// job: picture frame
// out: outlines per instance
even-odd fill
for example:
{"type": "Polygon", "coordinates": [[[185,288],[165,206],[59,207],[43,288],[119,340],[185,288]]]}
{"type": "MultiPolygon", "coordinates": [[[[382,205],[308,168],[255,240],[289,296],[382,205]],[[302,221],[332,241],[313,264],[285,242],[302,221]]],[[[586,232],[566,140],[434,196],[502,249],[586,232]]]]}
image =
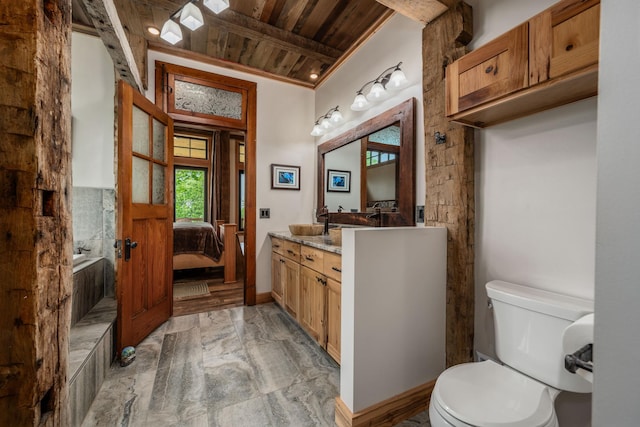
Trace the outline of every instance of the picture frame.
{"type": "Polygon", "coordinates": [[[327,169],[327,192],[350,192],[350,178],[351,172],[349,171],[327,169]]]}
{"type": "Polygon", "coordinates": [[[274,189],[300,190],[300,166],[283,165],[277,164],[271,164],[271,188],[274,189]]]}

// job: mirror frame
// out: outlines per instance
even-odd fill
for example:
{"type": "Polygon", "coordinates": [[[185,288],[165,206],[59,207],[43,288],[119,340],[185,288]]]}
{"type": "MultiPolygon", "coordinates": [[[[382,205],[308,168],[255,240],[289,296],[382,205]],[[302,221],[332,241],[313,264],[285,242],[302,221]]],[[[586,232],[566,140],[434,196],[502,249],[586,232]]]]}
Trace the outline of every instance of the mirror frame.
{"type": "MultiPolygon", "coordinates": [[[[402,103],[318,146],[317,165],[317,213],[325,204],[325,167],[324,154],[339,148],[398,122],[400,123],[400,145],[398,179],[397,185],[400,190],[398,196],[398,210],[394,212],[383,212],[381,224],[383,227],[396,226],[415,226],[415,215],[414,217],[416,195],[415,172],[416,168],[415,161],[415,98],[410,98],[402,103]]],[[[371,212],[329,212],[329,222],[333,223],[372,226],[376,226],[376,218],[366,218],[371,212]]],[[[323,218],[316,217],[317,221],[322,222],[323,218]]]]}

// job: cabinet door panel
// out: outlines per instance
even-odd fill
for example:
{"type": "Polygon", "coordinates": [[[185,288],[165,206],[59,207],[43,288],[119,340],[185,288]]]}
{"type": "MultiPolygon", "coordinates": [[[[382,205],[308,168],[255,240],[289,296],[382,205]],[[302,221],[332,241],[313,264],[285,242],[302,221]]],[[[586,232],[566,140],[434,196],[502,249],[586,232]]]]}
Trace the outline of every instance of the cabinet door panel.
{"type": "Polygon", "coordinates": [[[448,89],[458,96],[450,98],[447,107],[447,114],[453,114],[506,95],[526,87],[528,83],[528,24],[524,23],[494,40],[486,45],[466,55],[458,60],[457,67],[447,67],[447,84],[450,88],[448,89]]]}
{"type": "Polygon", "coordinates": [[[300,291],[299,320],[302,326],[321,346],[325,347],[325,323],[324,319],[325,313],[325,289],[326,277],[306,267],[302,267],[300,273],[300,291]]]}
{"type": "Polygon", "coordinates": [[[328,278],[327,285],[327,337],[326,350],[336,362],[340,363],[341,339],[341,283],[328,278]]]}
{"type": "Polygon", "coordinates": [[[588,9],[559,23],[553,22],[552,33],[553,46],[550,64],[550,78],[554,78],[573,71],[578,70],[598,62],[599,50],[599,27],[600,5],[598,4],[588,9]]]}
{"type": "Polygon", "coordinates": [[[280,306],[284,306],[283,303],[283,297],[284,293],[282,277],[282,270],[283,260],[282,256],[275,252],[272,252],[271,276],[272,284],[272,295],[274,299],[280,306]]]}
{"type": "Polygon", "coordinates": [[[284,283],[284,292],[285,308],[294,318],[298,318],[299,302],[299,279],[300,265],[288,259],[284,259],[282,274],[282,278],[284,283]]]}

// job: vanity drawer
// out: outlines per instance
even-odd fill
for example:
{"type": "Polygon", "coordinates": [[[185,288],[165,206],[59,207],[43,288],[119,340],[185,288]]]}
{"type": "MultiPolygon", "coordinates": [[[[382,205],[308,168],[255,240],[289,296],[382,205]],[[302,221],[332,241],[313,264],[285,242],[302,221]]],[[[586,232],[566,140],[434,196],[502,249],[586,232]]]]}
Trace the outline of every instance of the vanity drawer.
{"type": "Polygon", "coordinates": [[[298,243],[285,240],[284,239],[284,246],[283,255],[288,258],[296,262],[300,263],[300,249],[301,245],[298,243]]]}
{"type": "Polygon", "coordinates": [[[341,274],[342,270],[341,259],[341,255],[329,252],[324,252],[324,269],[323,273],[328,277],[337,281],[341,282],[341,274]]]}
{"type": "Polygon", "coordinates": [[[325,252],[319,249],[318,249],[303,245],[301,248],[301,264],[321,273],[323,272],[323,261],[325,252]]]}
{"type": "Polygon", "coordinates": [[[271,240],[272,247],[272,251],[277,253],[281,255],[284,255],[284,240],[280,239],[281,238],[272,237],[271,240]]]}

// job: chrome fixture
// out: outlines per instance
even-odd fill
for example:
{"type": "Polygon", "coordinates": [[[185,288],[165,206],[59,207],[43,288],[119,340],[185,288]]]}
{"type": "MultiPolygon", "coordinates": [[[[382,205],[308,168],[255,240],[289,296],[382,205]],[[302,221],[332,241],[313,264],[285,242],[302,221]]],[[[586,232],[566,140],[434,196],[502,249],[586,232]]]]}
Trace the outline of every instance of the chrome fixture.
{"type": "Polygon", "coordinates": [[[324,134],[335,126],[340,125],[343,121],[343,117],[339,110],[339,105],[330,109],[323,115],[318,118],[315,122],[311,135],[315,137],[316,136],[320,136],[324,134]]]}
{"type": "MultiPolygon", "coordinates": [[[[180,24],[194,31],[204,25],[204,19],[201,10],[195,4],[197,0],[191,0],[171,15],[164,24],[160,33],[160,37],[171,44],[175,44],[182,40],[182,32],[180,26],[175,20],[179,20],[180,24]]],[[[203,5],[213,12],[217,14],[229,7],[229,0],[203,0],[203,5]]]]}
{"type": "Polygon", "coordinates": [[[390,67],[384,70],[376,79],[366,82],[357,92],[353,102],[350,108],[354,111],[364,111],[370,108],[375,102],[379,102],[389,97],[389,90],[399,90],[409,85],[409,82],[401,68],[402,61],[395,66],[390,67]],[[364,96],[364,92],[368,85],[371,85],[368,93],[364,96]]]}

